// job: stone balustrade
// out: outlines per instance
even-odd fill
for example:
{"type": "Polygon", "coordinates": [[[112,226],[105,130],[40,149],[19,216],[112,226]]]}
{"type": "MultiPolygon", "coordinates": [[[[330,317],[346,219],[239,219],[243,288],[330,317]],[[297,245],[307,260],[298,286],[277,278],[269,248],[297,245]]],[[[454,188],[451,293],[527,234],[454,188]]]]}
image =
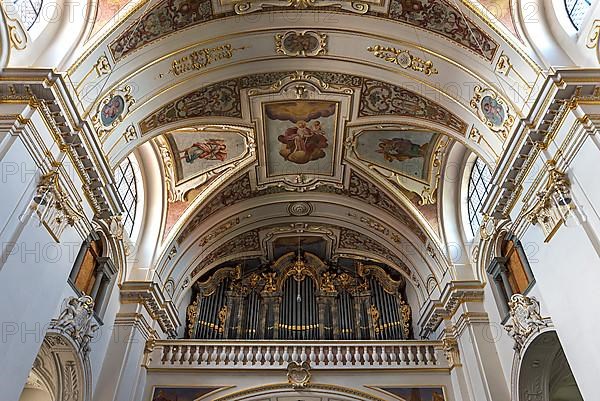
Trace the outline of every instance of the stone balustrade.
{"type": "Polygon", "coordinates": [[[301,362],[308,361],[313,369],[344,368],[419,369],[448,369],[448,365],[441,342],[431,341],[388,341],[374,342],[292,341],[288,342],[268,341],[237,341],[233,340],[217,341],[187,340],[160,340],[155,342],[150,350],[147,365],[149,369],[179,368],[216,369],[222,368],[259,369],[273,369],[284,368],[292,361],[301,362]]]}

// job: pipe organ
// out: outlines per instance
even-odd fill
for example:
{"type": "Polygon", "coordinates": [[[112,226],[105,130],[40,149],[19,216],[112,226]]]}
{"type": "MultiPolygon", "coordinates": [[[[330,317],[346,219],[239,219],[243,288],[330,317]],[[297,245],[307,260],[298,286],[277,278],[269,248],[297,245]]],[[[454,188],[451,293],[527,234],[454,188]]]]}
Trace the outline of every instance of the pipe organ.
{"type": "Polygon", "coordinates": [[[193,288],[192,301],[187,309],[187,338],[210,339],[277,339],[300,340],[371,340],[412,339],[411,308],[405,300],[405,279],[394,280],[383,267],[357,262],[352,269],[343,269],[333,272],[315,255],[306,252],[303,257],[291,252],[278,259],[268,271],[254,271],[244,272],[241,265],[217,269],[206,281],[198,281],[193,288]]]}

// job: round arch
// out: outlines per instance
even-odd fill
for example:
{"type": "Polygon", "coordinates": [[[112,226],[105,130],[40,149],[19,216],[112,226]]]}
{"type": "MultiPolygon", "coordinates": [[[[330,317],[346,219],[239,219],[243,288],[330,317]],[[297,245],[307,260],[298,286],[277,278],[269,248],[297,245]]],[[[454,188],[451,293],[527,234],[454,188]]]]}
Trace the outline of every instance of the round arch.
{"type": "Polygon", "coordinates": [[[545,329],[530,339],[521,353],[521,357],[516,360],[516,368],[513,375],[513,393],[517,395],[516,401],[525,401],[534,396],[541,401],[560,401],[564,400],[575,401],[584,401],[580,393],[555,330],[545,329]]]}
{"type": "Polygon", "coordinates": [[[91,401],[91,370],[88,358],[82,356],[77,346],[72,339],[57,332],[50,330],[44,339],[42,345],[33,365],[30,377],[33,381],[33,385],[26,386],[19,401],[57,401],[61,400],[86,401],[91,401]],[[36,391],[30,391],[32,387],[36,387],[36,391]]]}

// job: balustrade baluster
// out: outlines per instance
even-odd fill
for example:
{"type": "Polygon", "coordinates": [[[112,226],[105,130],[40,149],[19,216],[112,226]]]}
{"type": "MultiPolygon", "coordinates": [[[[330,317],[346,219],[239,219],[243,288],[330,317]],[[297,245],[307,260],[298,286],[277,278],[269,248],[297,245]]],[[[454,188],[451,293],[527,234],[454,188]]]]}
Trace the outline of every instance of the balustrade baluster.
{"type": "Polygon", "coordinates": [[[330,345],[326,348],[328,348],[327,359],[327,365],[329,366],[333,366],[334,362],[334,356],[332,351],[332,347],[330,345]]]}
{"type": "Polygon", "coordinates": [[[425,364],[428,365],[433,365],[433,359],[430,347],[429,345],[425,346],[425,356],[426,360],[425,364]]]}
{"type": "Polygon", "coordinates": [[[323,346],[319,346],[318,360],[318,364],[319,366],[323,366],[324,365],[325,355],[323,351],[323,346]]]}
{"type": "Polygon", "coordinates": [[[246,356],[246,365],[252,366],[254,357],[253,351],[252,353],[253,347],[251,346],[249,346],[248,352],[246,356]]]}
{"type": "Polygon", "coordinates": [[[359,346],[355,345],[354,348],[354,358],[353,365],[357,365],[355,366],[361,365],[361,357],[359,351],[359,346]]]}
{"type": "Polygon", "coordinates": [[[272,365],[272,355],[270,349],[272,347],[268,346],[266,352],[264,356],[265,361],[265,365],[269,366],[272,365]]]}
{"type": "Polygon", "coordinates": [[[384,365],[389,365],[387,353],[386,348],[387,348],[385,345],[381,347],[381,364],[384,365]]]}
{"type": "Polygon", "coordinates": [[[193,347],[193,352],[189,361],[189,364],[197,364],[199,356],[199,347],[195,345],[193,347]]]}
{"type": "Polygon", "coordinates": [[[369,363],[369,354],[366,346],[363,346],[363,353],[364,365],[368,365],[369,363]]]}
{"type": "Polygon", "coordinates": [[[201,358],[201,364],[204,365],[208,364],[208,360],[209,356],[208,352],[208,348],[205,344],[205,346],[203,346],[203,352],[201,358]]]}
{"type": "Polygon", "coordinates": [[[226,347],[227,346],[224,345],[220,346],[221,350],[221,351],[219,355],[219,360],[218,364],[221,366],[224,366],[226,362],[226,358],[227,356],[226,351],[226,347]]]}
{"type": "Polygon", "coordinates": [[[407,364],[411,365],[415,365],[415,355],[413,351],[413,347],[412,346],[408,346],[408,359],[407,364]]]}
{"type": "Polygon", "coordinates": [[[163,349],[163,356],[161,360],[161,361],[164,365],[167,361],[169,361],[172,356],[172,347],[168,345],[166,345],[163,349]]]}
{"type": "Polygon", "coordinates": [[[263,364],[262,357],[263,359],[262,348],[261,346],[258,346],[257,352],[255,356],[256,364],[256,365],[260,365],[259,366],[263,364]]]}
{"type": "Polygon", "coordinates": [[[190,357],[189,350],[190,346],[188,345],[184,345],[183,347],[183,351],[180,359],[179,360],[180,364],[181,364],[185,363],[183,362],[189,360],[189,355],[190,357]]]}
{"type": "Polygon", "coordinates": [[[345,363],[346,366],[350,366],[352,363],[352,355],[350,351],[350,347],[348,346],[346,346],[345,363]]]}
{"type": "Polygon", "coordinates": [[[305,362],[307,360],[306,347],[304,346],[303,345],[301,349],[300,358],[301,362],[305,362]]]}
{"type": "Polygon", "coordinates": [[[216,362],[218,357],[217,346],[213,346],[213,351],[210,356],[210,365],[216,365],[216,362]]]}
{"type": "Polygon", "coordinates": [[[283,361],[283,365],[286,366],[289,360],[290,356],[288,352],[288,346],[284,346],[284,351],[282,357],[283,361]]]}
{"type": "Polygon", "coordinates": [[[336,366],[341,365],[342,365],[343,361],[342,362],[343,357],[340,346],[337,346],[337,353],[335,357],[336,359],[336,366]]]}
{"type": "Polygon", "coordinates": [[[234,365],[235,354],[234,350],[234,346],[230,346],[230,351],[228,357],[228,365],[230,365],[230,366],[234,365]]]}
{"type": "Polygon", "coordinates": [[[377,352],[376,346],[372,346],[372,355],[371,353],[372,360],[372,364],[374,365],[378,365],[379,357],[378,353],[377,352]]]}
{"type": "Polygon", "coordinates": [[[244,357],[244,346],[240,346],[240,349],[237,356],[237,364],[238,366],[242,366],[243,365],[244,357]]]}
{"type": "Polygon", "coordinates": [[[277,346],[275,347],[274,360],[274,364],[275,366],[279,366],[281,365],[281,361],[280,360],[281,356],[279,350],[279,346],[277,346]]]}
{"type": "Polygon", "coordinates": [[[311,368],[313,366],[315,366],[316,356],[314,346],[311,346],[310,349],[311,350],[310,353],[309,358],[311,368]]]}
{"type": "Polygon", "coordinates": [[[180,346],[176,346],[174,347],[175,351],[173,357],[170,362],[173,364],[181,358],[181,348],[180,346]]]}

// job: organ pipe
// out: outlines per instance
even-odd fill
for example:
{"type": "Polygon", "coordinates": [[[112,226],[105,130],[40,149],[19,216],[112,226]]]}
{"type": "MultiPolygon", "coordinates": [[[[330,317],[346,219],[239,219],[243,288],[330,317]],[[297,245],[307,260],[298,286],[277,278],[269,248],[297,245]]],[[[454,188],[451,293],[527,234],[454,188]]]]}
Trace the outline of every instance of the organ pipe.
{"type": "Polygon", "coordinates": [[[393,281],[380,266],[361,266],[354,274],[336,273],[325,270],[316,270],[299,258],[290,262],[291,266],[277,270],[243,274],[240,267],[217,270],[207,281],[195,283],[193,302],[187,314],[188,319],[186,335],[203,339],[250,339],[314,340],[321,339],[361,340],[377,339],[388,340],[403,339],[407,336],[402,322],[401,301],[406,298],[402,281],[393,281]]]}

